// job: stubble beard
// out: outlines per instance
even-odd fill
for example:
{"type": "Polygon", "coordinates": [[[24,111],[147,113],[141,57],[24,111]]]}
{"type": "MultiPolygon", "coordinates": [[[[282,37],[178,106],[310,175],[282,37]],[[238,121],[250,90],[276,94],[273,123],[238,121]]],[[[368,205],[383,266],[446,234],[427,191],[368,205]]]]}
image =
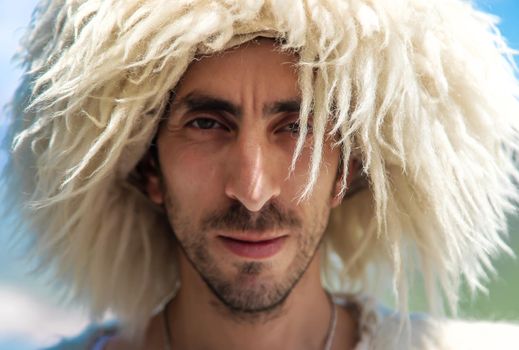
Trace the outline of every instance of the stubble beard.
{"type": "Polygon", "coordinates": [[[238,320],[255,321],[259,319],[268,319],[279,311],[294,288],[303,276],[316,254],[322,238],[326,223],[326,212],[317,218],[311,227],[303,228],[300,220],[293,212],[280,210],[276,205],[271,204],[254,217],[238,202],[232,204],[227,210],[214,213],[204,220],[198,229],[193,226],[193,221],[182,217],[179,202],[167,192],[165,204],[170,224],[181,252],[231,316],[238,320]],[[230,276],[222,271],[219,267],[218,260],[210,254],[207,235],[205,233],[208,228],[225,230],[250,229],[257,231],[281,227],[290,229],[291,237],[296,242],[296,254],[283,275],[278,279],[261,277],[263,273],[267,275],[272,266],[270,262],[257,261],[249,262],[237,262],[232,265],[236,272],[230,276]]]}

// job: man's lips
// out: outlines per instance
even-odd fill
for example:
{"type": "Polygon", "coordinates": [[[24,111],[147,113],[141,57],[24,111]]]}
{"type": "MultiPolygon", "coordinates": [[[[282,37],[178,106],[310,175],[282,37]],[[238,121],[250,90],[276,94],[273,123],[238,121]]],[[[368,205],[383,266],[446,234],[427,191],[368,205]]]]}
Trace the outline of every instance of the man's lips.
{"type": "Polygon", "coordinates": [[[252,236],[247,237],[225,236],[218,236],[218,237],[225,247],[233,253],[242,257],[256,259],[262,259],[270,257],[276,254],[283,246],[288,236],[285,235],[266,239],[264,237],[252,236]]]}

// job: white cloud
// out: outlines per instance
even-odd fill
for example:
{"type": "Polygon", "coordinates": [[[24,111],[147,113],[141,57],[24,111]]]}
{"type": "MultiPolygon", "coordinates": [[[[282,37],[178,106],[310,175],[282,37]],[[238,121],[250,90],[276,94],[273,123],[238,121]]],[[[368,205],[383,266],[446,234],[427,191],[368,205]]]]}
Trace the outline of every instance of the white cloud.
{"type": "Polygon", "coordinates": [[[24,343],[40,347],[48,346],[54,343],[62,337],[67,336],[72,336],[77,334],[87,326],[88,322],[88,318],[80,312],[51,305],[48,302],[40,300],[24,291],[16,289],[12,287],[0,286],[0,346],[3,339],[22,339],[24,343]]]}

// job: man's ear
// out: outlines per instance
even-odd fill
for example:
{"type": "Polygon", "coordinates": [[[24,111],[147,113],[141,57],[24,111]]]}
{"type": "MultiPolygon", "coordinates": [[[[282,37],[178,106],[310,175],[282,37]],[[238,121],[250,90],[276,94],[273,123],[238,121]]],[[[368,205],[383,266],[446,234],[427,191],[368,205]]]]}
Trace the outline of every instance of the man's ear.
{"type": "Polygon", "coordinates": [[[152,202],[158,205],[162,205],[164,201],[162,180],[158,158],[158,150],[153,145],[142,159],[137,167],[142,182],[142,189],[152,202]]]}
{"type": "Polygon", "coordinates": [[[158,205],[162,205],[164,203],[164,199],[162,189],[161,180],[159,176],[157,175],[150,175],[147,182],[146,187],[146,191],[148,195],[148,196],[152,202],[158,205]]]}
{"type": "MultiPolygon", "coordinates": [[[[341,204],[345,194],[340,195],[341,191],[342,173],[343,169],[341,164],[339,164],[338,174],[336,178],[334,187],[333,196],[331,200],[331,207],[334,208],[341,204]]],[[[360,162],[356,158],[350,157],[348,167],[348,173],[346,181],[346,186],[348,190],[353,179],[356,175],[360,169],[360,162]]]]}

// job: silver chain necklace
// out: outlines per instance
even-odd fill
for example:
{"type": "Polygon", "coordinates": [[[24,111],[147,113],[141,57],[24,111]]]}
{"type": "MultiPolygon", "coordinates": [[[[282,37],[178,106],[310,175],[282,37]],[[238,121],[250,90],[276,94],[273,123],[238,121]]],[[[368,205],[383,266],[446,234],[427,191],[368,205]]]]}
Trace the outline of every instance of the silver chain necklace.
{"type": "MultiPolygon", "coordinates": [[[[331,350],[333,343],[336,326],[337,320],[337,315],[336,306],[331,295],[327,293],[330,302],[331,308],[331,317],[329,325],[327,332],[326,341],[323,350],[331,350]]],[[[167,310],[168,303],[165,307],[163,311],[163,315],[164,337],[164,346],[165,350],[172,350],[172,340],[169,324],[170,326],[167,310]]]]}

